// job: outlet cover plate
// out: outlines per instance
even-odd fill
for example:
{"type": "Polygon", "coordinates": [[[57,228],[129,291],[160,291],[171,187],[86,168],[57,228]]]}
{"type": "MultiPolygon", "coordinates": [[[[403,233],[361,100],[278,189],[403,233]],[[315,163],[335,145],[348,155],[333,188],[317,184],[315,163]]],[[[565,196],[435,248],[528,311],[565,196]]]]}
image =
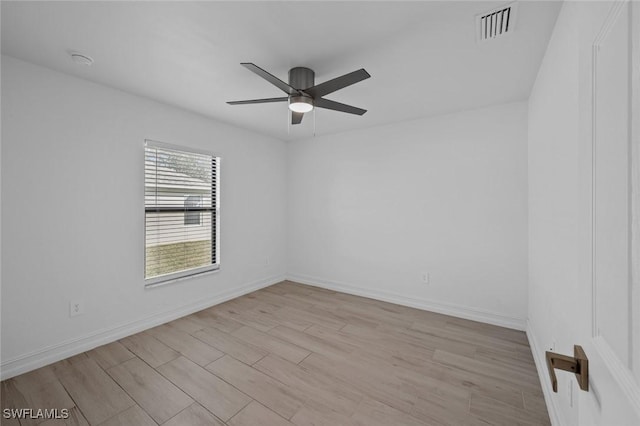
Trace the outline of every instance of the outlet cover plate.
{"type": "Polygon", "coordinates": [[[77,299],[69,301],[69,316],[72,317],[84,314],[85,309],[83,300],[77,299]]]}

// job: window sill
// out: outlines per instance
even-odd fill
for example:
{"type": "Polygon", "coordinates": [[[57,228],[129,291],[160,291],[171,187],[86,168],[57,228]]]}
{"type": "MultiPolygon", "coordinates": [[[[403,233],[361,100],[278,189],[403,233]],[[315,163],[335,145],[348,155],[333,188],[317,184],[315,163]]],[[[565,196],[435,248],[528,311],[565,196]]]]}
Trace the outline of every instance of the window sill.
{"type": "Polygon", "coordinates": [[[180,275],[176,276],[175,275],[163,277],[157,277],[145,280],[145,289],[151,289],[159,287],[194,278],[216,273],[220,271],[220,265],[215,266],[205,270],[192,272],[184,275],[180,275]]]}

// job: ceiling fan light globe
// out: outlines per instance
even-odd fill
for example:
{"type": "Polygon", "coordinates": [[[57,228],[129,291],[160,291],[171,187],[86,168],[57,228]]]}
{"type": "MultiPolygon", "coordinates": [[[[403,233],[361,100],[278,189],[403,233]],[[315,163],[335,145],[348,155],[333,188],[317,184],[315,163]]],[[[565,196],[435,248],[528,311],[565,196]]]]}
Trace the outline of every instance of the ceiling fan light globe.
{"type": "Polygon", "coordinates": [[[301,113],[305,113],[310,112],[313,108],[313,102],[311,98],[303,96],[291,96],[289,103],[289,109],[294,112],[301,113]]]}

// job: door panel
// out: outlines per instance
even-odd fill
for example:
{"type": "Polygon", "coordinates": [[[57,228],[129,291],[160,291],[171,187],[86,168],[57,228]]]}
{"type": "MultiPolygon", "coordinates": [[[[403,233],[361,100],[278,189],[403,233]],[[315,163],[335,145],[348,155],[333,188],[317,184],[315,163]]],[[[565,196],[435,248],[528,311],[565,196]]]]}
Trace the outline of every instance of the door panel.
{"type": "Polygon", "coordinates": [[[629,2],[611,19],[608,28],[594,44],[594,128],[593,151],[594,161],[593,221],[594,244],[593,263],[595,296],[594,334],[601,337],[612,349],[623,364],[629,367],[630,355],[630,286],[629,253],[630,246],[629,151],[630,147],[629,104],[630,95],[629,62],[629,2]]]}
{"type": "Polygon", "coordinates": [[[634,38],[638,33],[640,22],[639,4],[627,1],[616,1],[611,3],[610,13],[603,17],[592,47],[592,213],[592,274],[591,304],[592,308],[591,340],[582,343],[589,358],[590,368],[590,392],[578,392],[579,425],[640,425],[640,392],[634,372],[638,367],[634,361],[638,359],[638,342],[634,341],[640,307],[634,289],[634,281],[638,279],[633,272],[635,250],[632,235],[632,223],[637,220],[632,194],[638,190],[637,169],[640,164],[633,154],[639,135],[635,116],[639,115],[638,81],[632,77],[638,68],[638,45],[634,38]]]}

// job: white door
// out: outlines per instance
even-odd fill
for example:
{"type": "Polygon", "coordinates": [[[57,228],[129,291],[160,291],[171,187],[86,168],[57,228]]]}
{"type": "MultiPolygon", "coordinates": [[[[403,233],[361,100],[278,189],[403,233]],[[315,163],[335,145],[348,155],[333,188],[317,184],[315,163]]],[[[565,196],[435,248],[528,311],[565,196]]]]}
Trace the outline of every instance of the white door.
{"type": "Polygon", "coordinates": [[[580,299],[591,305],[591,317],[585,322],[590,338],[581,343],[589,359],[590,369],[589,392],[582,392],[575,388],[579,425],[640,425],[640,310],[639,281],[640,250],[639,237],[640,140],[640,2],[616,1],[607,5],[607,9],[595,26],[596,30],[591,49],[591,98],[584,101],[591,104],[590,118],[582,122],[590,125],[591,147],[591,270],[586,274],[591,280],[580,299]]]}

